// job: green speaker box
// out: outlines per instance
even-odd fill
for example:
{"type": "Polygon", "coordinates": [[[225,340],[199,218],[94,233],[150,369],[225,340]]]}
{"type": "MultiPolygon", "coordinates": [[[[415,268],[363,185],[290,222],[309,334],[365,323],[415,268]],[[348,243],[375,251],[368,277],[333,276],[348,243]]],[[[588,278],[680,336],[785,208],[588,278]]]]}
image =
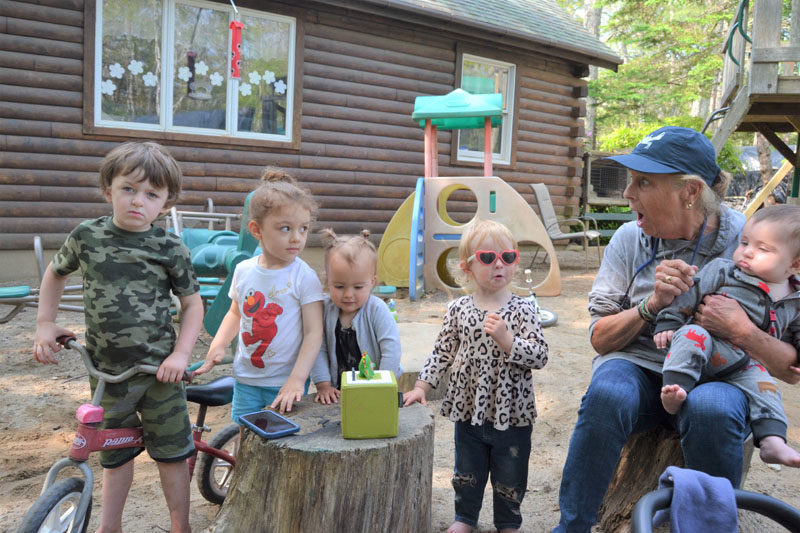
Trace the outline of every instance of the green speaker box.
{"type": "Polygon", "coordinates": [[[370,379],[361,378],[357,372],[343,372],[341,378],[341,396],[340,401],[342,434],[345,439],[362,439],[395,437],[398,433],[398,389],[396,379],[393,373],[387,370],[376,370],[374,378],[370,379]]]}

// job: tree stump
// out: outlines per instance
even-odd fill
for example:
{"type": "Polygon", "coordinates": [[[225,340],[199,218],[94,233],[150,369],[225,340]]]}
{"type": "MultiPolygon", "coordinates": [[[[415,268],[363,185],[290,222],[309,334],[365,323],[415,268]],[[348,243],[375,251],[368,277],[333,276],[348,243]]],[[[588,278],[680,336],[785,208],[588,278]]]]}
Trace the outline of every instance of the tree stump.
{"type": "Polygon", "coordinates": [[[342,436],[339,404],[325,405],[314,403],[312,396],[307,396],[286,415],[301,427],[300,432],[284,438],[267,440],[245,429],[229,492],[210,531],[217,532],[257,531],[262,532],[336,531],[359,532],[392,531],[430,531],[434,420],[430,410],[419,404],[399,409],[399,432],[396,438],[345,440],[342,436]]]}
{"type": "MultiPolygon", "coordinates": [[[[438,387],[427,392],[426,397],[427,402],[443,399],[449,383],[451,369],[448,369],[445,374],[441,379],[438,387]]],[[[405,371],[397,381],[398,385],[398,391],[407,392],[413,389],[417,381],[419,370],[412,371],[405,371]]]]}
{"type": "MultiPolygon", "coordinates": [[[[603,532],[626,532],[630,530],[630,522],[633,508],[643,495],[658,488],[658,479],[668,466],[685,467],[679,434],[675,430],[662,426],[647,431],[631,435],[623,448],[618,465],[598,514],[598,524],[603,532]]],[[[753,449],[752,438],[745,440],[742,486],[748,472],[753,449]]]]}

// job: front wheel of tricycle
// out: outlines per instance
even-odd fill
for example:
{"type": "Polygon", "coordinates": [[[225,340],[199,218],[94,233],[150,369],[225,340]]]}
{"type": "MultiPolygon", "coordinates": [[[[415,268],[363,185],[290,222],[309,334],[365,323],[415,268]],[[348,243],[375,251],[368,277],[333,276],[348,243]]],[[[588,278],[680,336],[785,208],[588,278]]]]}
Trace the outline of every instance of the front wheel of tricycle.
{"type": "MultiPolygon", "coordinates": [[[[199,490],[203,497],[210,502],[218,505],[222,504],[227,494],[234,468],[232,464],[207,453],[202,453],[199,462],[200,474],[197,481],[199,490]]],[[[240,434],[240,426],[234,423],[225,427],[209,441],[209,445],[213,448],[226,452],[235,458],[238,454],[240,434]]]]}
{"type": "Polygon", "coordinates": [[[85,533],[91,513],[91,499],[89,503],[85,515],[81,517],[76,516],[79,502],[84,486],[84,479],[72,477],[60,480],[48,488],[36,501],[23,518],[17,533],[52,532],[74,532],[85,533]]]}
{"type": "Polygon", "coordinates": [[[555,325],[558,321],[558,317],[556,313],[552,311],[540,308],[539,311],[539,318],[541,327],[547,327],[555,325]]]}

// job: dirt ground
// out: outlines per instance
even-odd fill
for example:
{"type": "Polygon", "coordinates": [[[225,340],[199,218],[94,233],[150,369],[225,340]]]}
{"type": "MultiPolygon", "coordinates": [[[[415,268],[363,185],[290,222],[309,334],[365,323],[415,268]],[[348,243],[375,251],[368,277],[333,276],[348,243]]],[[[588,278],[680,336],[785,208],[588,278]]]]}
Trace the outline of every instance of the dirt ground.
{"type": "MultiPolygon", "coordinates": [[[[0,353],[0,391],[4,400],[0,406],[0,482],[5,488],[0,500],[0,531],[13,531],[28,508],[38,495],[46,472],[53,462],[66,454],[75,428],[74,411],[79,404],[89,400],[86,370],[72,353],[62,355],[57,367],[39,365],[33,361],[30,350],[36,312],[27,309],[7,324],[0,325],[4,348],[0,353]]],[[[592,352],[587,339],[588,315],[586,309],[587,295],[596,271],[584,269],[582,253],[558,254],[562,269],[562,295],[540,299],[540,305],[558,313],[558,324],[544,330],[550,349],[549,365],[534,374],[539,417],[534,428],[527,494],[522,506],[525,531],[542,532],[551,530],[558,520],[557,496],[561,473],[581,396],[588,384],[592,352]]],[[[136,474],[124,515],[124,530],[134,532],[168,531],[167,513],[155,464],[143,453],[136,460],[136,474]]],[[[452,424],[438,414],[439,402],[430,402],[430,407],[436,414],[432,507],[432,531],[444,531],[451,522],[453,513],[453,493],[450,483],[453,461],[452,424]]],[[[768,468],[755,454],[745,489],[771,494],[800,509],[800,472],[786,467],[779,471],[768,468]]],[[[450,295],[438,292],[414,302],[398,297],[397,306],[401,331],[412,334],[418,325],[439,323],[450,295]]],[[[788,416],[790,444],[800,450],[800,388],[783,384],[782,390],[788,416]]],[[[211,525],[218,508],[204,500],[193,482],[191,500],[191,524],[194,531],[203,531],[211,525]]],[[[82,336],[83,330],[82,315],[63,311],[58,322],[82,336]]],[[[208,424],[217,431],[229,423],[229,408],[212,408],[208,424]]],[[[480,531],[492,531],[491,493],[487,487],[480,523],[480,531]]],[[[89,532],[97,526],[100,514],[100,483],[97,479],[89,532]]],[[[210,338],[203,336],[198,343],[194,355],[198,360],[204,356],[210,338]]],[[[101,469],[93,458],[89,463],[99,478],[101,469]]],[[[770,526],[764,524],[753,530],[770,531],[770,526]]],[[[225,371],[215,369],[212,377],[225,371]]]]}

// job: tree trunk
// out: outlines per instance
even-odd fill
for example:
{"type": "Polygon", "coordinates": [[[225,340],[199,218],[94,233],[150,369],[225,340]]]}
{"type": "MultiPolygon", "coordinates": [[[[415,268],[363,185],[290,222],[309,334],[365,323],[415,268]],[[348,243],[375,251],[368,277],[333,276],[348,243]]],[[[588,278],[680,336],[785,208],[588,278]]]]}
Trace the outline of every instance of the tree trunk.
{"type": "MultiPolygon", "coordinates": [[[[630,530],[630,522],[633,508],[643,495],[658,488],[658,479],[667,467],[672,465],[684,468],[684,460],[679,435],[675,430],[660,426],[651,430],[630,436],[622,451],[617,468],[598,514],[598,524],[603,532],[626,532],[630,530]]],[[[747,475],[753,450],[752,438],[745,441],[742,481],[742,487],[747,475]]]]}
{"type": "MultiPolygon", "coordinates": [[[[596,115],[597,113],[595,100],[591,94],[586,96],[587,105],[585,123],[586,134],[590,137],[590,149],[596,149],[598,133],[596,126],[596,115]]],[[[585,27],[594,36],[599,37],[599,29],[602,16],[602,5],[595,1],[586,11],[586,16],[585,27]]],[[[598,79],[598,67],[590,64],[589,69],[589,80],[594,81],[598,79]]]]}
{"type": "Polygon", "coordinates": [[[314,404],[311,396],[306,396],[288,416],[302,428],[299,433],[281,439],[266,440],[247,429],[244,433],[235,471],[228,494],[211,530],[216,533],[250,531],[268,532],[329,531],[365,532],[386,531],[430,531],[433,444],[434,424],[432,413],[418,403],[399,410],[399,434],[396,438],[347,440],[342,437],[339,405],[314,404]]]}
{"type": "Polygon", "coordinates": [[[762,185],[766,185],[773,175],[773,170],[771,156],[771,150],[772,148],[768,140],[760,133],[755,133],[758,156],[760,167],[762,185]]]}

